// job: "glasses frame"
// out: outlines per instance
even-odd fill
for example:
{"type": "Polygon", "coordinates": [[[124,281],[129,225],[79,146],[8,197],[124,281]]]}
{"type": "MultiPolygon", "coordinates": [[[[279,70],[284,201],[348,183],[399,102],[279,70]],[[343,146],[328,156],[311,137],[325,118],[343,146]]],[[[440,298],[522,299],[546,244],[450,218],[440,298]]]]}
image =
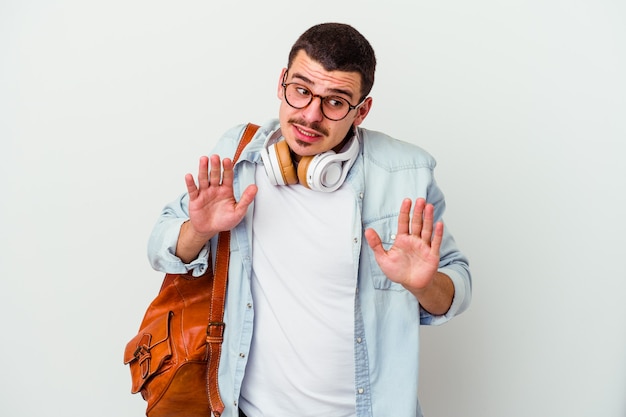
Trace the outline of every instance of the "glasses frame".
{"type": "Polygon", "coordinates": [[[286,103],[291,107],[295,109],[303,109],[309,106],[312,102],[314,98],[320,98],[320,110],[325,118],[332,121],[339,121],[344,119],[348,116],[351,111],[356,109],[364,103],[366,98],[365,98],[360,102],[356,105],[352,105],[348,100],[342,97],[330,95],[326,96],[315,94],[307,87],[299,83],[295,82],[286,82],[287,75],[287,71],[286,71],[281,84],[283,88],[283,95],[286,103]],[[348,109],[345,115],[338,119],[331,118],[327,116],[324,112],[324,108],[323,104],[324,100],[333,97],[339,98],[346,101],[344,102],[348,103],[348,109]],[[287,94],[286,90],[289,85],[296,85],[301,87],[305,89],[310,92],[310,98],[309,102],[305,105],[300,107],[294,106],[287,98],[287,94]]]}

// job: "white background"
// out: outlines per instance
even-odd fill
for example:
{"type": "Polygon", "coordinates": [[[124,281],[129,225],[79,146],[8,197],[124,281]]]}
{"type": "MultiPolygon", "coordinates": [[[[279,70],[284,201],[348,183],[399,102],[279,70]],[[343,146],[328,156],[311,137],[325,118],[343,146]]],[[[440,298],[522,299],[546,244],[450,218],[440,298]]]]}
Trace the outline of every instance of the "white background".
{"type": "Polygon", "coordinates": [[[436,173],[448,199],[447,224],[470,259],[474,277],[474,299],[469,311],[446,326],[423,329],[421,397],[427,417],[469,416],[474,417],[626,417],[626,274],[622,263],[626,257],[626,164],[626,3],[620,0],[335,1],[298,2],[278,1],[56,1],[0,0],[0,345],[0,416],[127,417],[144,415],[143,399],[129,394],[130,376],[122,361],[123,347],[136,331],[144,311],[160,286],[162,276],[149,268],[145,255],[147,236],[163,205],[184,191],[183,174],[196,171],[198,156],[207,153],[223,131],[240,122],[264,122],[277,114],[276,82],[292,42],[309,26],[327,20],[353,24],[371,41],[379,60],[373,108],[364,126],[422,145],[440,161],[436,173]]]}

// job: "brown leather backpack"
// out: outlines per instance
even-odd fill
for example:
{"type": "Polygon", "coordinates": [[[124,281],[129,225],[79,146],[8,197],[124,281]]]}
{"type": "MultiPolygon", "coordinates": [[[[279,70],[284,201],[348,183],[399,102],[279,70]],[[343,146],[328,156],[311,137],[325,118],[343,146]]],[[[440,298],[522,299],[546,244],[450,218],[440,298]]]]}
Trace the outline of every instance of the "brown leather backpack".
{"type": "MultiPolygon", "coordinates": [[[[224,409],[218,386],[218,370],[225,325],[223,319],[230,247],[230,231],[219,233],[214,273],[209,260],[209,267],[204,275],[196,278],[189,274],[166,274],[161,289],[146,311],[138,333],[125,347],[124,363],[129,365],[132,379],[132,393],[140,392],[147,403],[146,415],[150,417],[199,417],[220,416],[224,409]]],[[[243,149],[255,134],[258,126],[248,123],[232,161],[235,162],[243,149]]]]}

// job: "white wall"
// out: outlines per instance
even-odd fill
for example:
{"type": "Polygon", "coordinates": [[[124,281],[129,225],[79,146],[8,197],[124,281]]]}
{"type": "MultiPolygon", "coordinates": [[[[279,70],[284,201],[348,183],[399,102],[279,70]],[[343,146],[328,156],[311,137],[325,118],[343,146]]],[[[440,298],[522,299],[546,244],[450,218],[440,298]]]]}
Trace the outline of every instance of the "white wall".
{"type": "Polygon", "coordinates": [[[448,198],[447,223],[472,261],[475,294],[471,310],[448,325],[423,330],[421,396],[426,416],[519,417],[528,415],[558,417],[626,417],[626,274],[621,264],[625,256],[626,169],[623,162],[626,139],[626,4],[621,0],[574,1],[378,1],[256,2],[165,1],[1,0],[0,11],[0,312],[3,322],[0,349],[0,416],[142,416],[144,401],[129,394],[130,375],[121,362],[125,343],[136,331],[145,308],[158,289],[162,276],[148,268],[145,253],[146,238],[163,204],[184,190],[183,178],[226,128],[245,121],[263,122],[277,113],[276,83],[292,41],[311,24],[333,20],[351,23],[370,39],[380,60],[372,112],[364,125],[422,145],[439,159],[438,179],[448,198]]]}

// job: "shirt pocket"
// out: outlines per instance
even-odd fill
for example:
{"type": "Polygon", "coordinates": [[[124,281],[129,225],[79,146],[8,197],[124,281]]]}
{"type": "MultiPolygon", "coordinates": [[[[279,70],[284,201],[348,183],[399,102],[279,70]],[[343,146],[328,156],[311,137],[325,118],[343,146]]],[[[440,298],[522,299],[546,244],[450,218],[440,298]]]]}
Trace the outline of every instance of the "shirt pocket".
{"type": "MultiPolygon", "coordinates": [[[[401,291],[405,290],[403,286],[388,279],[379,266],[372,250],[366,242],[367,249],[364,251],[367,264],[369,268],[372,283],[375,289],[384,290],[401,291]]],[[[365,224],[365,228],[373,228],[379,235],[385,250],[389,250],[393,245],[395,241],[397,230],[397,221],[399,213],[396,213],[391,216],[376,220],[365,224]]]]}

